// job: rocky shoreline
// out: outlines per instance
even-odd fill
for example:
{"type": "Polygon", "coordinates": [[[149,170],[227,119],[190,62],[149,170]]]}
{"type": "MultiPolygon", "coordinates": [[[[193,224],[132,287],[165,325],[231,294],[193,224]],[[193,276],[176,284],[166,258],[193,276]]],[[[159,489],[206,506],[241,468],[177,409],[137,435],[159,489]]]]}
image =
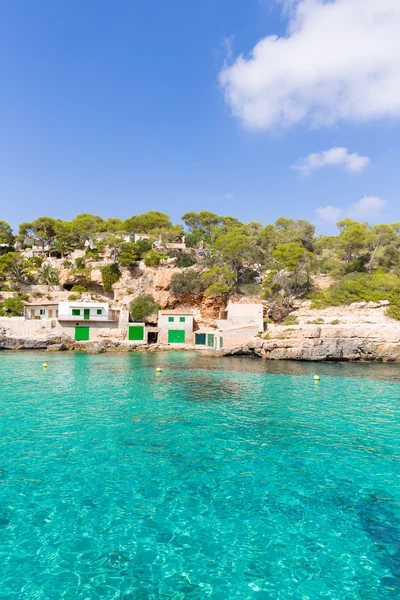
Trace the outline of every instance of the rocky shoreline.
{"type": "Polygon", "coordinates": [[[4,331],[0,332],[0,350],[44,350],[49,352],[66,350],[92,353],[146,351],[195,351],[208,356],[235,356],[240,355],[255,356],[268,360],[327,361],[368,361],[400,363],[400,323],[386,316],[386,303],[361,303],[345,307],[332,307],[318,311],[310,308],[310,304],[306,302],[301,304],[292,314],[292,323],[268,324],[267,329],[263,336],[254,338],[245,344],[228,350],[224,349],[215,351],[189,345],[174,347],[158,344],[135,344],[126,340],[106,339],[96,342],[76,342],[67,336],[53,334],[31,337],[11,337],[4,331]]]}

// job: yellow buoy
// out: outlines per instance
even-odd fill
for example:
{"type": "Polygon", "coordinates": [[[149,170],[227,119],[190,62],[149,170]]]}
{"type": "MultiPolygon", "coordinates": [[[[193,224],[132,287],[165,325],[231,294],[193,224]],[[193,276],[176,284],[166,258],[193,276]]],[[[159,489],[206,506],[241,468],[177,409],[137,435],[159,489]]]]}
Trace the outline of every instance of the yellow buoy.
{"type": "Polygon", "coordinates": [[[48,367],[48,363],[43,363],[43,367],[45,368],[48,367]]]}
{"type": "Polygon", "coordinates": [[[321,378],[317,375],[314,375],[314,379],[315,381],[319,381],[320,379],[321,378]]]}
{"type": "Polygon", "coordinates": [[[156,371],[157,373],[161,373],[162,372],[162,368],[158,367],[157,366],[156,371]]]}

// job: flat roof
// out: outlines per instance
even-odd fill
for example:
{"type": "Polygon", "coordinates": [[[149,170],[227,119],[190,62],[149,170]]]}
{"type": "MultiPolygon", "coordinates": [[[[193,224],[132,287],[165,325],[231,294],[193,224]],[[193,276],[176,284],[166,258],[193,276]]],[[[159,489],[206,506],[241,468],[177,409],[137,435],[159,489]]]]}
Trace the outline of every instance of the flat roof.
{"type": "Polygon", "coordinates": [[[175,315],[173,314],[180,315],[186,315],[193,316],[193,311],[189,310],[179,309],[173,309],[169,310],[160,310],[159,313],[161,315],[175,315]]]}
{"type": "Polygon", "coordinates": [[[25,307],[36,306],[34,307],[41,306],[58,306],[58,302],[57,301],[49,302],[51,301],[44,302],[39,301],[37,302],[24,303],[25,307]]]}

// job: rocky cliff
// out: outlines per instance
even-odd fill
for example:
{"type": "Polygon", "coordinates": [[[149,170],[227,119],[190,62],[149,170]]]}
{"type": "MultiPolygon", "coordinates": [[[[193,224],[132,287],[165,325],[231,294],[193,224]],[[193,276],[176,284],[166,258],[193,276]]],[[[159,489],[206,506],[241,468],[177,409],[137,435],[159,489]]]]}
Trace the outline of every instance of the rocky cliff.
{"type": "Polygon", "coordinates": [[[359,303],[344,307],[332,307],[321,310],[310,309],[310,302],[304,302],[298,309],[291,313],[293,323],[289,325],[277,324],[269,324],[263,337],[253,339],[241,349],[236,349],[229,353],[243,353],[254,354],[263,358],[272,360],[337,361],[367,361],[400,362],[400,323],[386,316],[385,312],[388,303],[359,303]]]}

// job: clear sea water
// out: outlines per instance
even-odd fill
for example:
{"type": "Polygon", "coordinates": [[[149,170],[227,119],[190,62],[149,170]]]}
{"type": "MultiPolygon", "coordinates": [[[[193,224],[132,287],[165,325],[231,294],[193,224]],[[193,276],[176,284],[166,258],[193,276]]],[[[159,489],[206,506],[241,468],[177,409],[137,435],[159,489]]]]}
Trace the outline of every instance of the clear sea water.
{"type": "Polygon", "coordinates": [[[1,352],[0,357],[0,600],[109,600],[194,599],[377,600],[400,598],[400,366],[327,364],[271,363],[249,358],[208,358],[186,353],[138,353],[94,356],[70,353],[1,352]],[[321,382],[314,383],[313,374],[320,374],[321,382]],[[161,375],[154,373],[157,366],[164,368],[161,375]]]}

